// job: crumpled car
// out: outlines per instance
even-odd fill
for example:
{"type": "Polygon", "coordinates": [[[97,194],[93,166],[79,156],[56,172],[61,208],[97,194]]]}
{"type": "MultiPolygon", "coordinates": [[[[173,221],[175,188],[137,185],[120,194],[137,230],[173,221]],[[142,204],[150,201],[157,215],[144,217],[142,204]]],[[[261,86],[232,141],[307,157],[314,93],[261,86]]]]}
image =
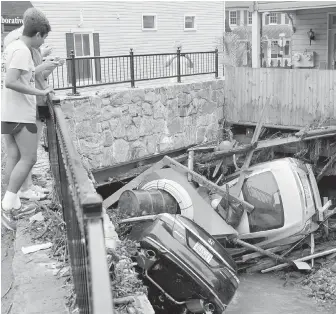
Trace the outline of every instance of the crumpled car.
{"type": "Polygon", "coordinates": [[[163,212],[163,214],[127,219],[121,223],[130,223],[130,231],[127,238],[136,241],[140,244],[138,252],[134,257],[139,272],[149,288],[149,299],[157,313],[212,313],[216,314],[223,313],[233,297],[238,287],[237,266],[226,250],[207,232],[191,220],[178,214],[174,215],[163,212]]]}

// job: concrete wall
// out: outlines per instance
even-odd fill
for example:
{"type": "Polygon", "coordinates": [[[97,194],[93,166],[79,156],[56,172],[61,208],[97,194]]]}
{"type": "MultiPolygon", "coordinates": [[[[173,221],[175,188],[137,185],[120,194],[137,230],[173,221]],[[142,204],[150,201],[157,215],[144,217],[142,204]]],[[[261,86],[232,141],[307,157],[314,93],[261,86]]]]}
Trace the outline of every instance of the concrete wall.
{"type": "Polygon", "coordinates": [[[194,83],[183,83],[164,87],[131,89],[123,91],[105,91],[92,96],[65,98],[61,103],[69,125],[69,130],[78,151],[89,169],[96,169],[109,166],[141,157],[179,148],[190,145],[215,140],[218,134],[219,126],[219,120],[223,118],[224,102],[224,80],[220,79],[194,83]]]}

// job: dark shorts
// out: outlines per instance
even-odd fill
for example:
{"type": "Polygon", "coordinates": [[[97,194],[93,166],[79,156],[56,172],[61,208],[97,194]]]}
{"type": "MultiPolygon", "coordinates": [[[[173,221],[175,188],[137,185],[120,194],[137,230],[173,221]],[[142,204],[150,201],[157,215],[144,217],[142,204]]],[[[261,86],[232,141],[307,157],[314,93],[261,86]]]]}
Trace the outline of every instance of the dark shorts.
{"type": "Polygon", "coordinates": [[[3,122],[2,120],[1,125],[1,134],[9,134],[13,135],[17,134],[25,127],[31,133],[36,134],[37,132],[37,127],[35,123],[28,123],[8,122],[3,122]]]}

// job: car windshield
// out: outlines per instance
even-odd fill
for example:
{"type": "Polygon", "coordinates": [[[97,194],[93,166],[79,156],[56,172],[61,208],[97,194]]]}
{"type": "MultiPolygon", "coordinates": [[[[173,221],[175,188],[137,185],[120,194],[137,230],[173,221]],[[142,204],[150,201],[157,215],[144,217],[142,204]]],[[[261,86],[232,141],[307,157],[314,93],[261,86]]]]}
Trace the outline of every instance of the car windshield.
{"type": "Polygon", "coordinates": [[[255,207],[251,214],[248,215],[249,224],[250,228],[250,232],[254,232],[263,231],[280,228],[284,226],[284,213],[282,201],[278,185],[273,175],[270,171],[268,171],[250,177],[245,180],[242,190],[244,199],[255,207]]]}

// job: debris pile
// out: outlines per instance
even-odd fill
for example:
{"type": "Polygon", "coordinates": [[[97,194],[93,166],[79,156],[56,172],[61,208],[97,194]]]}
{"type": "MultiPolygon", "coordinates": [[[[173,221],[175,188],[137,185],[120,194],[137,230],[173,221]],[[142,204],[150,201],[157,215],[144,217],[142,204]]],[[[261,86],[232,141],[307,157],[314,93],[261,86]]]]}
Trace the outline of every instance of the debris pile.
{"type": "MultiPolygon", "coordinates": [[[[104,206],[109,207],[114,205],[125,191],[157,188],[169,191],[164,185],[175,180],[177,189],[188,191],[193,204],[189,209],[181,208],[181,216],[185,215],[218,239],[233,257],[240,271],[249,272],[264,272],[275,271],[282,273],[291,274],[293,269],[309,270],[309,274],[302,283],[312,288],[312,294],[318,298],[333,300],[335,285],[329,269],[325,268],[317,269],[321,262],[336,253],[335,239],[336,229],[332,219],[336,214],[334,200],[321,199],[317,184],[323,176],[331,173],[336,175],[336,126],[329,121],[317,121],[298,132],[288,130],[281,132],[263,128],[263,114],[269,100],[263,109],[260,119],[252,136],[238,136],[230,126],[223,127],[224,132],[218,142],[189,148],[186,154],[173,158],[166,156],[160,161],[144,168],[133,169],[129,178],[134,178],[104,201],[104,206]],[[273,180],[266,184],[248,184],[248,178],[263,172],[265,166],[276,178],[274,191],[270,191],[273,180]],[[280,183],[281,174],[290,176],[292,189],[286,191],[286,183],[280,183]],[[327,273],[331,279],[316,292],[313,287],[318,287],[321,279],[327,273]],[[281,215],[268,217],[269,207],[276,213],[283,211],[287,218],[281,222],[281,215]],[[223,225],[220,218],[226,223],[227,229],[220,234],[214,231],[214,223],[220,229],[223,225]],[[289,218],[293,212],[300,218],[296,223],[294,218],[289,218]],[[274,227],[261,225],[272,222],[274,227]],[[212,221],[211,226],[207,229],[207,221],[212,221]],[[258,231],[267,231],[261,235],[258,231]],[[218,219],[211,219],[215,214],[218,219]],[[256,220],[252,224],[250,218],[256,220]]],[[[182,191],[180,195],[172,195],[180,205],[188,202],[182,197],[182,191]]],[[[149,215],[140,206],[137,216],[149,215]]],[[[117,233],[121,234],[127,230],[119,229],[117,233]]]]}

